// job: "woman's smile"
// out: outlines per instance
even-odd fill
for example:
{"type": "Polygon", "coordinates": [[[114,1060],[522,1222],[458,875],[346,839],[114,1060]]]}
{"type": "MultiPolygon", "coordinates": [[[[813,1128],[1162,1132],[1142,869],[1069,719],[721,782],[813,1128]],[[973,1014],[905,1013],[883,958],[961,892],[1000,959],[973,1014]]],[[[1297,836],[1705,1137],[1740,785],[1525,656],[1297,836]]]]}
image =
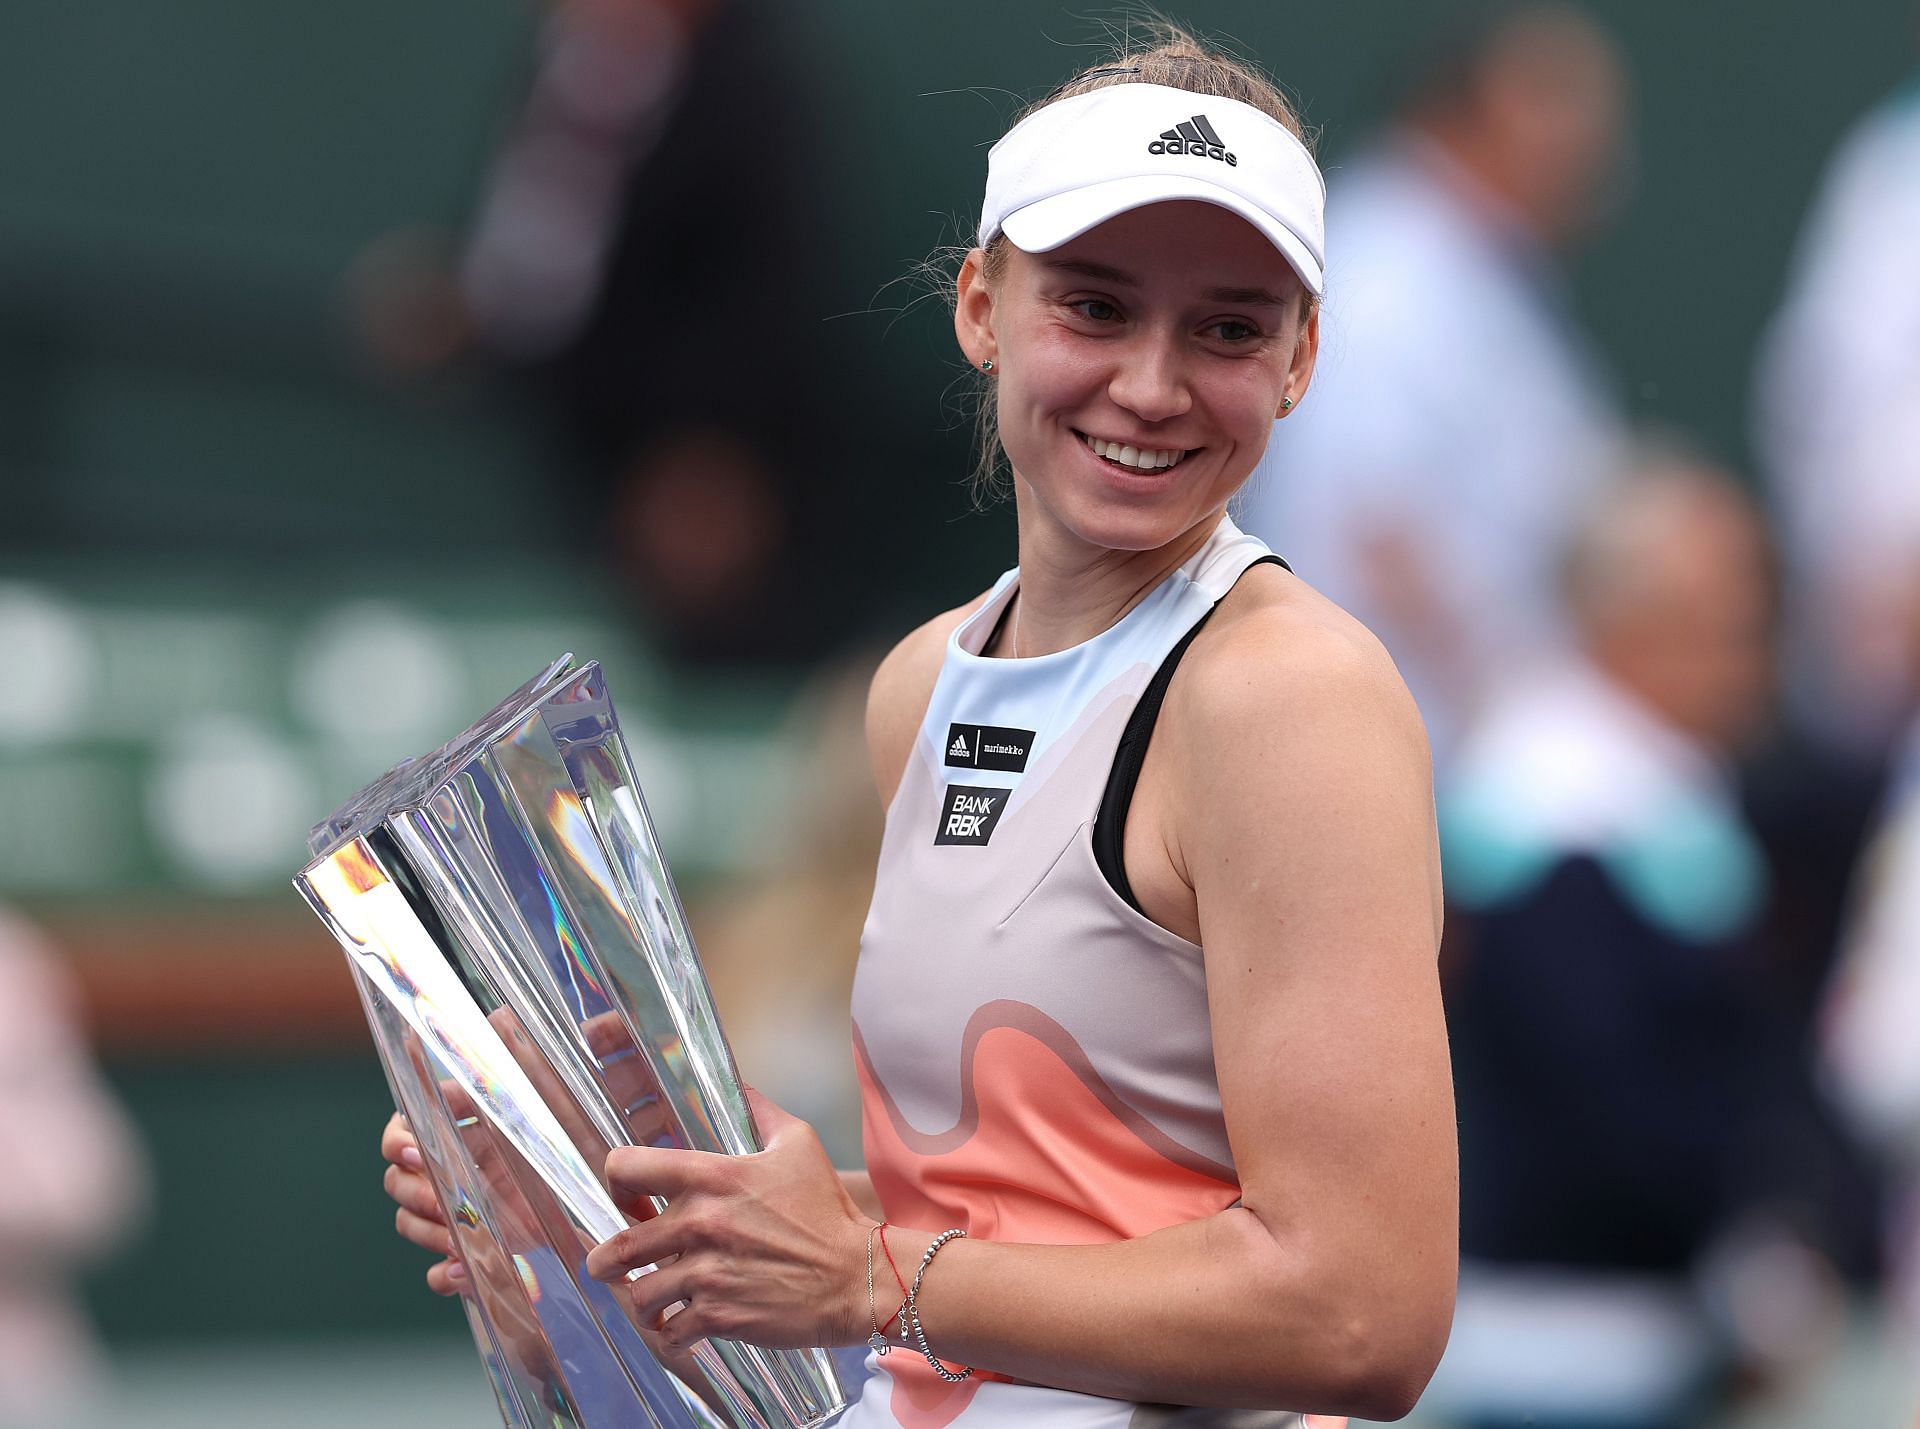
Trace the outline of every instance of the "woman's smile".
{"type": "Polygon", "coordinates": [[[1097,437],[1075,429],[1075,435],[1098,457],[1110,464],[1135,473],[1149,473],[1172,469],[1199,448],[1157,448],[1116,439],[1097,437]]]}

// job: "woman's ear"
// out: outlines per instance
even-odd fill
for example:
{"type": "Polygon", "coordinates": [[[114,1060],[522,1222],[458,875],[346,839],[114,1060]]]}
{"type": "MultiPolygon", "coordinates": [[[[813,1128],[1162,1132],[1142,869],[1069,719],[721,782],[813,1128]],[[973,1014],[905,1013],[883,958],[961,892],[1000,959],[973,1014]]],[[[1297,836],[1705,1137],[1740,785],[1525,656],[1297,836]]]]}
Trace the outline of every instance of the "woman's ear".
{"type": "Polygon", "coordinates": [[[967,255],[957,276],[954,315],[956,337],[971,366],[979,370],[984,362],[996,359],[998,350],[993,327],[993,297],[984,272],[985,255],[982,249],[974,248],[967,255]]]}
{"type": "Polygon", "coordinates": [[[1298,407],[1308,388],[1316,363],[1320,337],[1320,303],[1314,302],[1298,331],[1283,396],[1283,403],[1275,418],[1284,417],[1290,411],[1298,407]]]}

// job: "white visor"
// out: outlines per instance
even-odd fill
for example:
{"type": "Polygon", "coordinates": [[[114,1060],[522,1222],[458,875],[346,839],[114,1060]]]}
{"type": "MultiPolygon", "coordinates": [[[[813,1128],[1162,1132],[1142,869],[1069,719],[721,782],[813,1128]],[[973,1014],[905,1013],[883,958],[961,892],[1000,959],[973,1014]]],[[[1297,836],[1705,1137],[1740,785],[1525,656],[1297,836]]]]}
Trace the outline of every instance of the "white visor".
{"type": "Polygon", "coordinates": [[[1324,181],[1305,144],[1276,120],[1248,104],[1154,84],[1118,83],[1046,105],[1015,126],[992,148],[978,242],[984,247],[1002,232],[1022,251],[1046,253],[1121,213],[1162,201],[1191,200],[1214,204],[1240,215],[1271,241],[1313,295],[1322,293],[1324,181]]]}

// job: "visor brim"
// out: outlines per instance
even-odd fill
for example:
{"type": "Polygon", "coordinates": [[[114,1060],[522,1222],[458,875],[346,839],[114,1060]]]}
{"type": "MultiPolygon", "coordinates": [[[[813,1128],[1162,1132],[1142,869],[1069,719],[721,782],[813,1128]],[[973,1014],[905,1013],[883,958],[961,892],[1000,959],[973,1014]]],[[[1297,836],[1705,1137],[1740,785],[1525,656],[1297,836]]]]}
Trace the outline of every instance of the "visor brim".
{"type": "Polygon", "coordinates": [[[1156,203],[1181,200],[1204,202],[1229,210],[1249,223],[1272,243],[1308,290],[1318,298],[1323,288],[1323,267],[1306,242],[1267,211],[1239,193],[1195,176],[1154,175],[1129,176],[1088,185],[1041,199],[1007,215],[1001,226],[1009,241],[1025,252],[1042,253],[1058,248],[1119,214],[1156,203]]]}

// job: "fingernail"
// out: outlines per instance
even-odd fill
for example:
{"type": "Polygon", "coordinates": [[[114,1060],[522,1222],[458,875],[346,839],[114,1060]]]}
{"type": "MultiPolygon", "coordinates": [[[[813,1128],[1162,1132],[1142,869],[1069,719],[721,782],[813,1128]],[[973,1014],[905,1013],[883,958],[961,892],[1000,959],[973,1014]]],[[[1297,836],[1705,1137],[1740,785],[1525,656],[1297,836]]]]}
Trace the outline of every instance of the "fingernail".
{"type": "Polygon", "coordinates": [[[401,1149],[399,1153],[399,1159],[402,1164],[413,1170],[424,1170],[424,1161],[419,1151],[415,1147],[409,1146],[401,1149]]]}
{"type": "Polygon", "coordinates": [[[455,1282],[464,1282],[467,1278],[467,1273],[463,1263],[456,1261],[451,1261],[448,1267],[448,1278],[455,1282]]]}

